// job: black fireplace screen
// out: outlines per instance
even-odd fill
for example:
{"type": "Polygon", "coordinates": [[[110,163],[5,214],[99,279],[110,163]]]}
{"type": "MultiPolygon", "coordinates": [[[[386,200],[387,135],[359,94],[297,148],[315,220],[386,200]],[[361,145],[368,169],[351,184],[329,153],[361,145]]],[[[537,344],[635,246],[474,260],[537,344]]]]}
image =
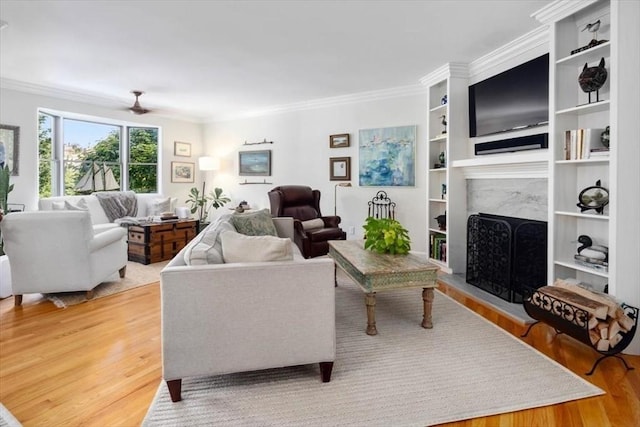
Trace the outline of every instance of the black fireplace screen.
{"type": "Polygon", "coordinates": [[[467,269],[466,278],[467,282],[510,302],[523,303],[522,286],[536,289],[547,284],[547,222],[480,213],[469,216],[467,226],[467,269]]]}

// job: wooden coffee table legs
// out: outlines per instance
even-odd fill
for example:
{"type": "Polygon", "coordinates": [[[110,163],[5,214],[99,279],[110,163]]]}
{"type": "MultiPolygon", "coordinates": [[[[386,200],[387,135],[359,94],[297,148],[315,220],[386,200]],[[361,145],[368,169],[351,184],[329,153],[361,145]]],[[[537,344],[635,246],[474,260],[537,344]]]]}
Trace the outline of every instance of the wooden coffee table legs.
{"type": "Polygon", "coordinates": [[[422,327],[429,329],[433,328],[432,317],[432,306],[434,299],[434,292],[433,288],[423,288],[422,297],[423,298],[424,312],[422,324],[422,327]]]}
{"type": "MultiPolygon", "coordinates": [[[[434,292],[433,288],[423,288],[422,296],[423,302],[423,320],[421,324],[423,328],[429,329],[433,328],[432,317],[432,307],[434,299],[434,292]]],[[[374,292],[365,294],[365,301],[367,312],[367,322],[366,335],[377,335],[376,321],[375,318],[376,294],[377,293],[374,292]]]]}
{"type": "Polygon", "coordinates": [[[365,301],[367,312],[367,324],[366,333],[369,335],[377,335],[376,323],[375,318],[376,292],[365,294],[365,301]]]}

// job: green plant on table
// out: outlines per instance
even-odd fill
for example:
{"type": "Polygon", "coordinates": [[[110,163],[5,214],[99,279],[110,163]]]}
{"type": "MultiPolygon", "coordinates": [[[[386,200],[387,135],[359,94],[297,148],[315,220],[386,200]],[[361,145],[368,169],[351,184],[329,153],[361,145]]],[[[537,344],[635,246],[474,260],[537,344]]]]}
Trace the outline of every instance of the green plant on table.
{"type": "Polygon", "coordinates": [[[207,219],[211,208],[217,209],[223,206],[231,200],[224,194],[222,188],[214,188],[208,195],[204,193],[204,187],[201,193],[198,188],[194,187],[190,189],[189,197],[185,202],[190,205],[190,212],[194,215],[200,209],[199,218],[200,223],[207,219]]]}
{"type": "Polygon", "coordinates": [[[398,221],[393,219],[368,217],[364,226],[365,234],[365,241],[364,248],[380,253],[401,254],[407,254],[410,250],[410,239],[407,231],[398,221]]]}

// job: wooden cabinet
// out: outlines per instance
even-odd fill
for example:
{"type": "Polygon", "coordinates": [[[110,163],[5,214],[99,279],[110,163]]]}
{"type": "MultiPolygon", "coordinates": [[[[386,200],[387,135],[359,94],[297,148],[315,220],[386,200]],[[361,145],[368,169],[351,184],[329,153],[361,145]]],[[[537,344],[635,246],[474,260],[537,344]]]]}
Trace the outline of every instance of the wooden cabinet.
{"type": "Polygon", "coordinates": [[[183,221],[174,221],[166,223],[150,223],[130,226],[128,232],[128,260],[146,264],[153,263],[171,259],[193,239],[198,234],[198,220],[185,220],[183,221]]]}

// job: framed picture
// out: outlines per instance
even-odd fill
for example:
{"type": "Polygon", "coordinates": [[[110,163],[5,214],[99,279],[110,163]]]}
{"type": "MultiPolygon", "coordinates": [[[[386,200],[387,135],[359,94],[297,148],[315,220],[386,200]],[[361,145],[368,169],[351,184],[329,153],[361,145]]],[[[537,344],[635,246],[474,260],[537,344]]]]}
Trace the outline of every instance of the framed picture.
{"type": "Polygon", "coordinates": [[[350,157],[337,157],[335,158],[330,158],[330,181],[351,181],[351,172],[350,157]]]}
{"type": "Polygon", "coordinates": [[[359,131],[359,186],[415,186],[416,125],[369,129],[359,131]]]}
{"type": "Polygon", "coordinates": [[[175,156],[184,157],[191,157],[191,144],[186,142],[174,141],[174,154],[175,156]]]}
{"type": "Polygon", "coordinates": [[[194,183],[195,163],[185,162],[171,162],[171,182],[178,183],[194,183]]]}
{"type": "Polygon", "coordinates": [[[350,145],[349,134],[339,134],[335,135],[331,135],[330,138],[330,148],[338,148],[349,147],[350,145]]]}
{"type": "Polygon", "coordinates": [[[12,176],[17,176],[19,171],[19,141],[20,129],[18,126],[4,125],[0,125],[0,167],[8,166],[12,176]]]}
{"type": "Polygon", "coordinates": [[[258,150],[254,151],[239,151],[239,176],[271,176],[271,150],[258,150]]]}

